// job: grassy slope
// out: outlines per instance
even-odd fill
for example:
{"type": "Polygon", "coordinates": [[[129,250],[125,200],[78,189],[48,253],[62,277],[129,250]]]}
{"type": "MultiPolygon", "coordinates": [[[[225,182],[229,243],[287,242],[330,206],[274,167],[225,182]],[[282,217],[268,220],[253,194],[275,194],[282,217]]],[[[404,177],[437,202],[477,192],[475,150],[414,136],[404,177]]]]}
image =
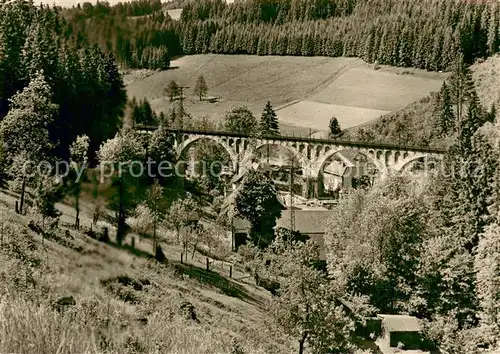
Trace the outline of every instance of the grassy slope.
{"type": "MultiPolygon", "coordinates": [[[[412,145],[439,147],[445,147],[449,143],[445,140],[439,139],[434,136],[433,100],[431,95],[402,109],[382,117],[372,123],[359,128],[354,129],[348,133],[354,139],[366,139],[366,132],[370,133],[371,138],[367,139],[374,141],[412,145]]],[[[473,76],[478,94],[485,109],[489,110],[492,104],[500,102],[500,55],[498,55],[476,64],[472,68],[473,72],[473,76]]]]}
{"type": "MultiPolygon", "coordinates": [[[[42,241],[40,235],[27,228],[28,216],[22,217],[12,212],[12,198],[4,194],[0,194],[0,227],[2,238],[0,253],[0,352],[67,353],[134,353],[138,352],[157,353],[230,353],[234,336],[247,353],[288,353],[287,349],[274,341],[265,330],[262,307],[268,295],[254,286],[240,282],[234,284],[241,290],[240,297],[228,297],[219,289],[174,272],[174,260],[164,267],[144,256],[144,251],[152,247],[149,243],[136,242],[138,251],[134,253],[111,245],[102,244],[68,227],[73,215],[71,208],[62,205],[61,229],[56,233],[56,239],[42,241]],[[62,314],[52,310],[51,303],[63,296],[73,296],[77,304],[62,314]],[[200,323],[186,319],[179,307],[183,301],[189,301],[194,307],[200,323]],[[138,290],[117,281],[116,277],[122,275],[149,284],[138,290]],[[66,237],[64,231],[70,230],[71,237],[66,237]]],[[[177,253],[176,247],[165,245],[167,255],[177,253]]],[[[202,259],[188,261],[201,266],[202,259]]],[[[90,220],[84,215],[83,224],[87,224],[90,220]]],[[[218,272],[227,274],[227,269],[218,272]]],[[[242,272],[235,272],[240,278],[242,272]]]]}
{"type": "Polygon", "coordinates": [[[285,132],[305,135],[310,131],[327,130],[329,119],[334,115],[338,116],[340,123],[344,127],[359,125],[406,105],[423,97],[440,86],[443,75],[423,71],[384,67],[376,71],[372,67],[356,58],[294,57],[273,57],[217,55],[208,54],[182,57],[172,61],[172,69],[141,76],[137,71],[124,76],[129,96],[144,97],[151,101],[154,109],[166,111],[171,106],[162,91],[171,79],[183,85],[188,86],[186,108],[195,116],[207,115],[215,120],[220,119],[226,111],[237,105],[247,105],[258,118],[265,103],[269,99],[276,109],[282,125],[281,129],[285,132]],[[219,102],[213,104],[206,102],[201,103],[191,94],[197,78],[200,74],[204,75],[209,87],[209,96],[220,97],[219,102]]]}

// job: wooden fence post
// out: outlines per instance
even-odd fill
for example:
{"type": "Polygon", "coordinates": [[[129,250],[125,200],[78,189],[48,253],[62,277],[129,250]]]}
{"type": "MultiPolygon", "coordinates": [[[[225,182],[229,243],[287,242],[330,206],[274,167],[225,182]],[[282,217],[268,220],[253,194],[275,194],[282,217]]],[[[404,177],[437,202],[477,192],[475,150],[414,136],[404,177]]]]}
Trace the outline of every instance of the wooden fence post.
{"type": "Polygon", "coordinates": [[[181,256],[180,261],[182,265],[183,263],[183,253],[181,253],[181,256]]]}
{"type": "Polygon", "coordinates": [[[229,277],[232,278],[232,273],[233,267],[234,266],[230,265],[229,273],[229,277]]]}
{"type": "Polygon", "coordinates": [[[209,271],[209,260],[210,259],[206,258],[206,270],[209,271]]]}

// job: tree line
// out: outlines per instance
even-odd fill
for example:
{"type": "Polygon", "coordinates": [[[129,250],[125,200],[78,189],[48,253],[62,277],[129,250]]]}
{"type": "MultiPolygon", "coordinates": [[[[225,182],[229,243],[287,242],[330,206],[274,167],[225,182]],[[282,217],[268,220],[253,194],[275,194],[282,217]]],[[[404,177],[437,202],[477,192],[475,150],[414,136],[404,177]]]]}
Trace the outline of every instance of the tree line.
{"type": "MultiPolygon", "coordinates": [[[[252,4],[260,3],[256,1],[230,6],[227,11],[214,11],[212,16],[184,16],[181,35],[182,49],[187,54],[206,53],[311,56],[350,57],[359,57],[369,62],[391,65],[436,70],[450,70],[456,52],[462,52],[467,63],[496,53],[499,49],[500,7],[497,2],[435,1],[416,2],[409,0],[404,1],[377,0],[358,3],[342,11],[343,15],[317,16],[307,15],[313,10],[304,10],[300,17],[287,13],[280,17],[284,20],[264,20],[251,15],[252,4]],[[244,13],[236,17],[234,13],[244,13]]],[[[207,1],[190,5],[197,10],[189,9],[193,13],[206,13],[207,1]]],[[[313,6],[314,2],[308,2],[309,6],[313,6]]],[[[280,6],[275,3],[275,10],[280,6]]]]}
{"type": "Polygon", "coordinates": [[[50,88],[50,101],[57,105],[57,110],[53,114],[53,119],[47,121],[50,140],[56,156],[63,158],[69,157],[69,147],[78,135],[87,134],[91,140],[91,146],[96,150],[104,140],[116,133],[125,107],[126,97],[123,82],[114,58],[111,53],[106,54],[96,46],[87,45],[65,37],[63,33],[64,26],[58,10],[45,7],[36,7],[31,3],[24,3],[19,0],[3,5],[0,11],[0,73],[2,80],[0,84],[0,122],[7,115],[12,105],[11,98],[41,76],[50,88]]]}
{"type": "Polygon", "coordinates": [[[111,7],[108,2],[100,2],[94,6],[86,2],[83,7],[78,6],[73,8],[60,10],[63,21],[65,37],[74,38],[79,42],[84,41],[98,45],[100,49],[108,53],[113,53],[122,67],[154,69],[166,70],[170,65],[170,58],[181,53],[181,49],[177,30],[177,26],[171,18],[162,11],[160,3],[155,1],[143,1],[124,4],[120,3],[111,7]]]}
{"type": "Polygon", "coordinates": [[[291,0],[284,1],[266,0],[253,0],[229,5],[220,0],[205,0],[185,3],[180,21],[174,21],[152,2],[151,14],[137,18],[130,18],[127,11],[102,2],[92,10],[77,7],[63,11],[68,35],[86,37],[92,43],[97,43],[102,50],[113,53],[124,66],[134,68],[167,69],[167,58],[181,54],[197,54],[206,53],[348,57],[354,56],[362,58],[368,62],[433,70],[450,70],[456,53],[461,51],[467,64],[479,58],[484,58],[498,52],[500,44],[500,6],[494,1],[433,0],[415,1],[376,0],[366,1],[323,0],[319,1],[291,0]]]}

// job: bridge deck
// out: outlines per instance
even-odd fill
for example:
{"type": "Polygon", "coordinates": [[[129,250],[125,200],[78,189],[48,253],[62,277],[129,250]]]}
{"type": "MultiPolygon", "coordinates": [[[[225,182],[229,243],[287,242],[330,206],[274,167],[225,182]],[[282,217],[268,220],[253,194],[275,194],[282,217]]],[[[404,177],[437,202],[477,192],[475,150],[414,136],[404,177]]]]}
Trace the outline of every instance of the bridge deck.
{"type": "MultiPolygon", "coordinates": [[[[323,145],[339,145],[356,148],[379,149],[394,150],[420,152],[441,154],[445,153],[445,149],[441,149],[426,147],[412,146],[398,145],[394,144],[374,143],[359,142],[347,140],[322,139],[306,137],[286,136],[266,136],[258,137],[245,134],[220,131],[188,130],[167,129],[172,133],[182,135],[200,135],[226,137],[231,138],[262,139],[272,141],[281,141],[296,142],[323,145]]],[[[136,125],[134,129],[141,131],[153,131],[157,129],[157,126],[141,125],[136,125]]]]}

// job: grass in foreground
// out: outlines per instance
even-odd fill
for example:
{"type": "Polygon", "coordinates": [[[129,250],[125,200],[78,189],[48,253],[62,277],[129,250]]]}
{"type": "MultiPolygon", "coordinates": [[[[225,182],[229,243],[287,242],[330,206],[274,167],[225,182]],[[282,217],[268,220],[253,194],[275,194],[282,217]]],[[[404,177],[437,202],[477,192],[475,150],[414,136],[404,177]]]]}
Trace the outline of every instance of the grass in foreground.
{"type": "Polygon", "coordinates": [[[0,352],[9,353],[184,353],[290,353],[285,343],[278,343],[266,330],[263,308],[254,301],[228,296],[218,289],[175,271],[171,265],[162,265],[157,262],[99,242],[71,229],[67,235],[64,220],[61,228],[44,239],[28,227],[30,216],[20,216],[12,212],[2,203],[0,207],[1,220],[0,271],[0,352]]]}

